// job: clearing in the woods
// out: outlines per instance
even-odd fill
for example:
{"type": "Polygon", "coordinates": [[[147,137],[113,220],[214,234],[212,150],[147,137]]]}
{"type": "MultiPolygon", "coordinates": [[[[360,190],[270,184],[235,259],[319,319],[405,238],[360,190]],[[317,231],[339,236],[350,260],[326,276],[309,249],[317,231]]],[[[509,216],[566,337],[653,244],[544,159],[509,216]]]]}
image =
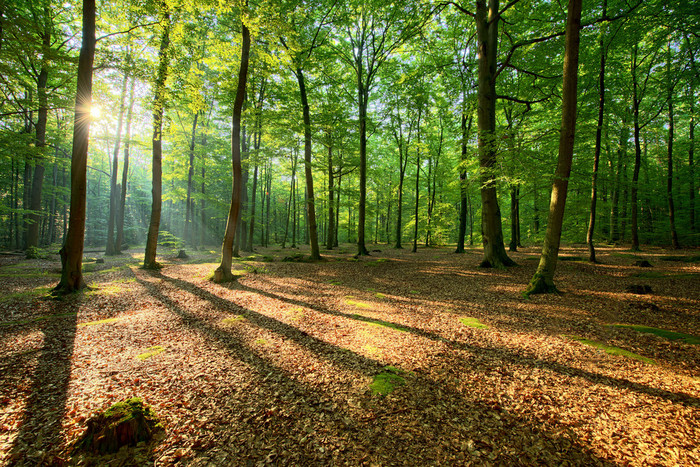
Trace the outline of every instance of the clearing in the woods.
{"type": "Polygon", "coordinates": [[[540,250],[526,247],[511,256],[520,265],[504,270],[477,269],[483,254],[475,249],[459,256],[446,249],[422,249],[415,254],[386,247],[355,260],[353,245],[344,249],[322,252],[327,261],[316,263],[282,261],[290,252],[267,248],[235,261],[239,281],[221,286],[208,280],[218,261],[217,251],[188,252],[188,259],[164,256],[162,271],[139,270],[142,251],[84,264],[92,291],[57,300],[46,298],[49,288],[57,283],[60,269],[57,255],[33,261],[10,255],[0,257],[0,461],[8,464],[211,465],[503,465],[615,464],[700,465],[700,256],[697,250],[666,251],[652,247],[636,253],[620,248],[600,247],[597,265],[586,263],[584,247],[564,248],[556,276],[561,295],[522,295],[537,265],[540,250]],[[101,457],[73,449],[92,415],[130,397],[138,397],[157,414],[165,430],[154,440],[101,457]]]}

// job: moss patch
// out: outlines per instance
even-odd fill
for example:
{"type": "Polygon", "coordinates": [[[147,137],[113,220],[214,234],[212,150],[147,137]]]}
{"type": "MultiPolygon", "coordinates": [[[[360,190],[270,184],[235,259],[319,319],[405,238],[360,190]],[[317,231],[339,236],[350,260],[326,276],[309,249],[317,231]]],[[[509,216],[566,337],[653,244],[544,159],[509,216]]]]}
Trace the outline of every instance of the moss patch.
{"type": "Polygon", "coordinates": [[[381,299],[385,298],[386,296],[383,294],[378,292],[374,294],[376,298],[381,299]]]}
{"type": "Polygon", "coordinates": [[[115,322],[119,320],[119,318],[107,318],[109,319],[105,319],[96,321],[81,323],[78,324],[79,327],[84,327],[89,326],[98,325],[115,322]]]}
{"type": "Polygon", "coordinates": [[[676,340],[680,340],[688,344],[696,345],[700,345],[700,337],[672,331],[647,326],[639,325],[635,325],[617,324],[612,327],[631,329],[641,333],[656,335],[665,339],[674,341],[676,340]]]}
{"type": "Polygon", "coordinates": [[[222,320],[222,324],[232,325],[243,321],[247,318],[241,315],[236,315],[236,316],[222,320]]]}
{"type": "Polygon", "coordinates": [[[656,364],[653,360],[642,356],[627,350],[605,344],[601,342],[591,340],[581,337],[572,335],[567,337],[582,343],[599,349],[604,351],[608,354],[615,355],[620,355],[625,357],[634,359],[649,364],[656,364]]]}
{"type": "Polygon", "coordinates": [[[161,346],[158,345],[147,348],[145,352],[138,355],[137,358],[140,360],[146,360],[165,351],[165,349],[161,346]]]}
{"type": "Polygon", "coordinates": [[[19,292],[8,294],[0,297],[0,303],[9,301],[18,300],[22,300],[31,299],[39,297],[46,295],[50,292],[51,288],[45,286],[41,286],[19,292]]]}
{"type": "Polygon", "coordinates": [[[75,447],[81,450],[98,453],[114,453],[124,446],[135,446],[140,442],[150,441],[157,432],[163,429],[155,414],[149,407],[145,406],[140,398],[132,398],[115,404],[100,414],[93,417],[87,422],[88,428],[84,435],[77,442],[75,447]]]}
{"type": "Polygon", "coordinates": [[[24,325],[49,319],[68,317],[73,317],[77,315],[77,313],[62,313],[58,314],[55,314],[43,316],[21,320],[8,321],[0,323],[0,326],[5,326],[24,325]]]}
{"type": "Polygon", "coordinates": [[[397,386],[405,385],[404,371],[398,368],[391,366],[385,366],[382,372],[375,376],[369,386],[372,394],[377,395],[386,396],[395,390],[397,386]]]}
{"type": "Polygon", "coordinates": [[[350,299],[353,297],[350,296],[346,297],[345,302],[347,305],[355,307],[361,309],[371,309],[372,305],[368,303],[350,299]]]}
{"type": "Polygon", "coordinates": [[[484,328],[485,330],[489,326],[479,321],[479,319],[471,317],[463,317],[459,319],[461,323],[465,325],[466,326],[476,328],[484,328]]]}

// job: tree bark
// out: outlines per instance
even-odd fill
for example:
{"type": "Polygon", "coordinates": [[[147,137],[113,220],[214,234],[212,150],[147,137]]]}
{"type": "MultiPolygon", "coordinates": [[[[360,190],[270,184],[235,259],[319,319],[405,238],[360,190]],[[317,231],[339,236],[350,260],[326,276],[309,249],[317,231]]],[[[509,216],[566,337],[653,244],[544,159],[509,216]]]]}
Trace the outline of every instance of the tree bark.
{"type": "Polygon", "coordinates": [[[165,86],[169,63],[169,55],[168,50],[170,39],[170,14],[167,3],[163,2],[160,7],[162,28],[159,52],[159,65],[155,85],[153,112],[152,167],[152,206],[143,267],[147,269],[157,269],[161,266],[156,260],[156,253],[161,216],[162,198],[162,123],[164,110],[165,86]]]}
{"type": "Polygon", "coordinates": [[[306,199],[307,227],[311,249],[311,260],[321,260],[318,238],[313,181],[311,161],[311,132],[310,111],[303,72],[302,68],[296,68],[296,74],[299,86],[303,111],[304,137],[304,157],[306,188],[306,199]]]}
{"type": "Polygon", "coordinates": [[[237,227],[240,211],[242,193],[241,148],[241,119],[248,75],[251,40],[248,27],[242,21],[242,39],[241,58],[236,96],[234,103],[232,121],[232,169],[233,177],[232,198],[228,216],[222,248],[222,258],[221,263],[214,273],[214,282],[232,281],[234,277],[231,270],[232,264],[233,240],[237,227]]]}
{"type": "Polygon", "coordinates": [[[334,202],[334,177],[333,154],[332,136],[329,129],[326,134],[328,142],[327,175],[328,173],[328,194],[329,198],[328,207],[328,226],[326,234],[326,249],[331,250],[333,249],[335,225],[334,202]]]}
{"type": "Polygon", "coordinates": [[[561,124],[558,161],[553,184],[546,235],[538,268],[525,294],[542,293],[557,291],[553,279],[557,263],[568,184],[572,164],[575,135],[577,100],[578,63],[580,35],[582,0],[569,0],[566,29],[565,50],[563,76],[562,124],[561,124]]]}
{"type": "Polygon", "coordinates": [[[90,123],[90,107],[92,103],[92,77],[96,38],[95,37],[95,0],[83,0],[82,41],[78,64],[78,71],[71,168],[71,187],[70,218],[67,232],[63,246],[60,251],[62,266],[61,278],[59,283],[53,290],[53,294],[60,295],[77,291],[86,287],[82,273],[82,261],[84,242],[86,206],[86,178],[90,123]]]}
{"type": "Polygon", "coordinates": [[[110,198],[108,219],[107,242],[105,251],[105,255],[116,255],[119,251],[119,247],[115,245],[115,239],[114,232],[118,209],[118,196],[117,189],[118,167],[118,158],[120,147],[126,96],[127,90],[128,74],[125,72],[120,95],[120,104],[118,116],[118,122],[113,155],[112,171],[110,181],[110,198]]]}
{"type": "MultiPolygon", "coordinates": [[[[589,262],[593,263],[597,263],[594,239],[597,203],[597,192],[598,188],[597,184],[598,172],[602,142],[602,134],[605,111],[605,74],[607,55],[604,43],[604,36],[605,30],[603,26],[600,34],[599,41],[600,57],[598,81],[599,94],[598,111],[592,178],[591,187],[591,196],[589,220],[586,239],[589,253],[589,262]]],[[[607,15],[607,0],[603,0],[603,16],[607,15]]]]}
{"type": "Polygon", "coordinates": [[[638,183],[641,164],[641,149],[640,132],[639,111],[641,100],[641,96],[639,96],[639,89],[637,77],[637,67],[638,45],[636,42],[633,46],[631,71],[633,84],[633,97],[632,101],[633,107],[634,145],[635,143],[635,161],[634,165],[631,189],[631,228],[632,240],[631,249],[634,251],[639,251],[638,220],[638,183]]]}
{"type": "Polygon", "coordinates": [[[496,127],[496,75],[498,36],[498,20],[499,0],[488,0],[488,4],[483,0],[477,0],[475,16],[479,48],[478,67],[478,106],[477,111],[479,139],[478,144],[481,173],[482,231],[484,254],[480,267],[508,267],[516,264],[507,255],[504,244],[501,215],[497,197],[495,169],[497,156],[496,127]]]}
{"type": "Polygon", "coordinates": [[[194,239],[192,224],[194,217],[194,207],[192,197],[194,170],[195,149],[196,141],[196,131],[198,122],[199,112],[196,112],[194,115],[189,146],[188,180],[187,181],[186,208],[186,214],[183,240],[191,244],[195,244],[194,239]]]}
{"type": "Polygon", "coordinates": [[[26,243],[27,248],[39,246],[39,232],[41,216],[41,200],[45,169],[44,150],[46,143],[46,132],[48,116],[48,104],[47,91],[51,46],[51,33],[50,14],[48,7],[44,7],[44,29],[42,33],[42,53],[41,68],[37,80],[38,112],[38,117],[36,127],[35,145],[37,152],[35,165],[32,180],[29,208],[31,212],[28,216],[28,221],[26,243]]]}
{"type": "MultiPolygon", "coordinates": [[[[369,91],[362,82],[361,74],[358,72],[359,122],[360,142],[359,204],[358,211],[358,237],[357,241],[358,249],[358,255],[370,255],[365,245],[366,198],[367,156],[367,133],[366,129],[367,117],[367,108],[369,97],[369,91]]],[[[363,66],[360,62],[358,65],[358,70],[363,66]]]]}
{"type": "Polygon", "coordinates": [[[457,247],[455,253],[464,253],[464,247],[465,241],[468,210],[468,193],[466,164],[467,160],[467,146],[468,140],[471,130],[473,119],[473,114],[471,113],[467,116],[466,109],[462,111],[461,122],[461,126],[462,136],[461,140],[460,175],[460,214],[458,232],[457,247]]]}
{"type": "Polygon", "coordinates": [[[671,47],[669,42],[667,57],[667,67],[668,91],[667,95],[668,117],[668,135],[667,158],[667,194],[669,213],[669,219],[672,247],[679,250],[680,246],[675,223],[675,210],[673,194],[673,154],[674,132],[675,127],[673,101],[674,83],[671,74],[671,47]]]}

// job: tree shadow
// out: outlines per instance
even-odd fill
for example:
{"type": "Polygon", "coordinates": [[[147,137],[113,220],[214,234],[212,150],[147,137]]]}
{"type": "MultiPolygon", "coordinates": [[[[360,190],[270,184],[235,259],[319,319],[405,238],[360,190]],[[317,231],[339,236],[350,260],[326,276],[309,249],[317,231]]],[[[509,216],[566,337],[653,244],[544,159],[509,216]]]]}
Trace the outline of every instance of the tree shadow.
{"type": "MultiPolygon", "coordinates": [[[[288,415],[284,420],[269,417],[261,424],[251,424],[248,417],[244,431],[255,436],[227,438],[227,445],[242,443],[235,447],[227,447],[232,453],[227,462],[254,463],[259,460],[298,464],[329,464],[348,463],[356,465],[375,463],[390,464],[405,462],[419,464],[431,460],[437,463],[457,464],[488,462],[545,464],[555,462],[607,465],[608,461],[596,457],[590,450],[564,435],[539,429],[532,420],[489,404],[478,394],[465,395],[447,383],[416,375],[406,376],[411,390],[397,391],[397,397],[379,398],[366,393],[361,411],[350,406],[348,401],[338,400],[339,395],[327,393],[300,381],[287,371],[263,356],[237,336],[209,322],[162,292],[156,284],[136,278],[148,293],[163,304],[185,324],[257,372],[261,384],[268,387],[271,401],[253,400],[254,409],[269,413],[271,405],[283,412],[288,405],[299,408],[294,417],[288,415]],[[452,407],[447,420],[440,412],[446,406],[452,407]],[[303,445],[297,438],[314,440],[303,445]],[[267,448],[259,450],[260,439],[267,448]],[[475,433],[480,434],[478,439],[468,438],[475,433]],[[313,418],[313,426],[304,425],[313,418]]],[[[143,272],[161,280],[179,293],[184,291],[210,303],[219,310],[231,311],[243,316],[254,325],[289,339],[309,350],[318,358],[370,377],[382,371],[382,363],[314,337],[295,327],[236,304],[184,280],[167,276],[159,272],[143,272]]],[[[196,456],[211,459],[213,446],[207,445],[196,456]]],[[[237,420],[225,420],[228,425],[234,426],[237,420]]],[[[217,400],[217,405],[226,406],[226,402],[217,400]]]]}
{"type": "MultiPolygon", "coordinates": [[[[454,348],[492,357],[495,360],[503,360],[531,368],[543,368],[570,377],[579,377],[596,384],[600,384],[617,389],[626,389],[660,398],[687,406],[700,407],[700,398],[683,393],[678,393],[619,378],[612,377],[573,367],[554,361],[531,357],[500,347],[474,345],[464,342],[457,342],[426,330],[398,323],[375,319],[355,314],[351,314],[323,307],[300,300],[291,299],[269,292],[239,284],[240,289],[262,295],[266,297],[299,306],[305,307],[324,314],[341,317],[352,320],[372,323],[401,330],[433,341],[442,343],[454,348]]],[[[169,278],[182,286],[189,283],[169,278]]]]}
{"type": "Polygon", "coordinates": [[[37,322],[38,329],[43,335],[43,342],[35,369],[31,377],[31,389],[19,426],[19,430],[9,454],[10,465],[33,465],[51,465],[63,462],[57,455],[64,441],[62,433],[62,421],[66,412],[66,404],[71,374],[72,361],[77,324],[77,312],[82,298],[77,296],[68,298],[64,301],[50,300],[50,309],[53,316],[37,322]],[[76,313],[67,313],[66,308],[74,309],[76,313]]]}

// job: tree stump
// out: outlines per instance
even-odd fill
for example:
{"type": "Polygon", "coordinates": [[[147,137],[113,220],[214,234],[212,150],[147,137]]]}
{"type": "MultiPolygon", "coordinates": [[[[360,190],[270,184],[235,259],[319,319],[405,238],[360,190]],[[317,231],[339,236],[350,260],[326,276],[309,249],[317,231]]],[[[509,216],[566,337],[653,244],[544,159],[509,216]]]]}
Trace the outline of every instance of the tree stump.
{"type": "Polygon", "coordinates": [[[187,259],[188,257],[185,250],[183,249],[181,250],[179,250],[177,257],[179,259],[187,259]]]}
{"type": "Polygon", "coordinates": [[[163,429],[153,411],[144,405],[140,398],[132,398],[115,404],[103,412],[89,419],[87,423],[88,429],[75,446],[87,452],[104,454],[109,453],[116,453],[123,446],[135,446],[140,442],[146,442],[151,440],[154,434],[163,429]]]}
{"type": "Polygon", "coordinates": [[[651,263],[649,261],[645,260],[637,260],[639,261],[635,261],[634,265],[638,267],[652,267],[651,263]]]}

